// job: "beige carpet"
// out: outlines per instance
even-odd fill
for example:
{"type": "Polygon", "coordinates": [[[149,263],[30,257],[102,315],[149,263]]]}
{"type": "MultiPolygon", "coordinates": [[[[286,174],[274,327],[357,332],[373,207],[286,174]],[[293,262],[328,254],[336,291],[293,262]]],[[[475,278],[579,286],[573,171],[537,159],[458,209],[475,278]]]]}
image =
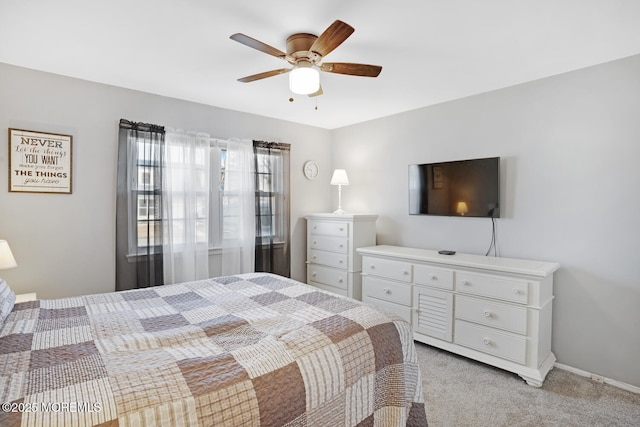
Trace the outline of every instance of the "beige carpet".
{"type": "Polygon", "coordinates": [[[426,402],[427,419],[430,427],[451,426],[471,426],[475,427],[492,426],[608,426],[640,426],[640,395],[609,385],[599,383],[564,370],[553,369],[548,375],[541,389],[529,386],[517,375],[416,342],[426,402]]]}

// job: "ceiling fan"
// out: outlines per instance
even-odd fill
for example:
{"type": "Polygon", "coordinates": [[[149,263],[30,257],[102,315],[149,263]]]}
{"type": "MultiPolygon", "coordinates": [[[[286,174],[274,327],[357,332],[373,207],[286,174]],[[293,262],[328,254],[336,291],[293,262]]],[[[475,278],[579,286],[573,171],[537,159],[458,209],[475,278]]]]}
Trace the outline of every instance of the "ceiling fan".
{"type": "Polygon", "coordinates": [[[251,75],[237,80],[246,83],[290,72],[290,88],[292,92],[312,96],[322,95],[322,89],[319,82],[319,71],[346,75],[372,77],[378,77],[383,67],[375,65],[337,62],[321,62],[323,58],[339,46],[354,32],[354,28],[342,21],[336,20],[319,36],[307,33],[297,33],[288,37],[286,41],[286,53],[280,50],[241,33],[237,33],[230,36],[231,39],[247,46],[289,62],[293,67],[273,70],[251,75]]]}

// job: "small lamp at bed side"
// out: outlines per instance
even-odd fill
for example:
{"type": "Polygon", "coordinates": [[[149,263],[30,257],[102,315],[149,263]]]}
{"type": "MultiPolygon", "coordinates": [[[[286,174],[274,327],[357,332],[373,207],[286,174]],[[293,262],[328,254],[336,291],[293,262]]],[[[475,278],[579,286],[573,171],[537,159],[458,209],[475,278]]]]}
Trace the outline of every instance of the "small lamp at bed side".
{"type": "Polygon", "coordinates": [[[7,240],[0,240],[0,269],[7,269],[12,268],[17,266],[17,264],[9,246],[7,240]]]}
{"type": "Polygon", "coordinates": [[[345,212],[341,206],[341,187],[344,185],[349,185],[349,182],[346,170],[342,169],[336,169],[333,173],[330,184],[338,186],[338,196],[339,194],[338,209],[333,214],[344,214],[345,212]]]}

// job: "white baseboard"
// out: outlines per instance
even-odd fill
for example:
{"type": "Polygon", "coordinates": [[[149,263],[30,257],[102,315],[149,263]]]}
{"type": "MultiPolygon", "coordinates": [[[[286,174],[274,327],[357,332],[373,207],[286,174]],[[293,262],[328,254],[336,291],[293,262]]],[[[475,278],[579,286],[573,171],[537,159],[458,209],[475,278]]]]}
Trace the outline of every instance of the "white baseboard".
{"type": "Polygon", "coordinates": [[[622,389],[635,393],[640,394],[640,387],[635,386],[615,380],[600,376],[583,370],[559,363],[555,363],[553,367],[571,372],[580,376],[593,379],[594,377],[598,378],[597,382],[602,382],[616,387],[622,389]]]}

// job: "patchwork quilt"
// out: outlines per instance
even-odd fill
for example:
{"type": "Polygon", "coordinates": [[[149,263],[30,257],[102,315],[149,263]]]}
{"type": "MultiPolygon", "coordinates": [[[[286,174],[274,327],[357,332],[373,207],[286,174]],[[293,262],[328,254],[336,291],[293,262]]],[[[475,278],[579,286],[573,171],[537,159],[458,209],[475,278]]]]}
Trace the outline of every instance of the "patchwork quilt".
{"type": "Polygon", "coordinates": [[[403,426],[427,426],[419,369],[410,326],[402,320],[358,302],[282,277],[261,272],[137,290],[16,304],[0,329],[0,425],[5,426],[403,426]]]}

